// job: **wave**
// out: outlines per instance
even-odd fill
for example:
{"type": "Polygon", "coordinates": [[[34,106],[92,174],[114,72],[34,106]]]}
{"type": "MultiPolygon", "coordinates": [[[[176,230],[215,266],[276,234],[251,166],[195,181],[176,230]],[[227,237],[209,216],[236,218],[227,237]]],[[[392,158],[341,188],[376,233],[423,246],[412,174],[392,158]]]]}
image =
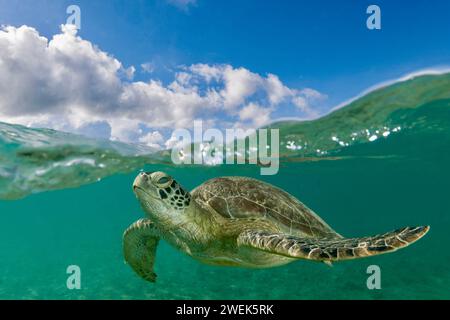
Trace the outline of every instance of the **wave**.
{"type": "Polygon", "coordinates": [[[37,129],[0,122],[0,199],[15,199],[23,197],[29,194],[49,190],[74,187],[100,180],[104,177],[120,172],[127,172],[143,166],[154,161],[161,161],[153,149],[140,145],[135,145],[105,140],[96,140],[73,134],[47,129],[37,129]]]}
{"type": "Polygon", "coordinates": [[[268,128],[276,128],[280,130],[281,143],[284,147],[284,156],[313,156],[324,156],[348,151],[352,146],[387,140],[392,141],[397,135],[417,135],[426,131],[430,133],[448,134],[450,126],[450,73],[442,74],[421,75],[378,88],[319,119],[308,121],[284,121],[271,124],[268,128]]]}
{"type": "MultiPolygon", "coordinates": [[[[308,121],[284,121],[270,124],[267,128],[276,128],[280,130],[280,145],[281,161],[289,162],[298,159],[305,161],[314,161],[318,159],[337,159],[337,156],[407,156],[431,153],[436,150],[449,150],[450,141],[450,73],[442,74],[422,75],[376,89],[319,119],[308,121]]],[[[42,191],[74,187],[94,182],[112,174],[129,172],[141,168],[146,164],[171,164],[168,151],[159,152],[149,147],[105,140],[96,140],[73,134],[47,129],[37,129],[0,122],[0,199],[16,199],[42,191]]]]}

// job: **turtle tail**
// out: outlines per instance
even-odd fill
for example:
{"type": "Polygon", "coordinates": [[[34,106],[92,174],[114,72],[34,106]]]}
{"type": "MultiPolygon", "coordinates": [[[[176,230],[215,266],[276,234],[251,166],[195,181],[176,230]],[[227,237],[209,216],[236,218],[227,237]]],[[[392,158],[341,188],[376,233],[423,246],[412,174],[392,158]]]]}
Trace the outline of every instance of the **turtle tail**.
{"type": "Polygon", "coordinates": [[[429,226],[421,226],[417,227],[406,227],[383,234],[377,235],[371,237],[327,239],[315,238],[300,238],[289,235],[250,231],[244,233],[239,237],[238,242],[242,245],[248,246],[272,253],[294,258],[313,260],[329,263],[335,261],[346,260],[371,256],[395,251],[398,249],[405,247],[423,237],[429,231],[429,226]]]}

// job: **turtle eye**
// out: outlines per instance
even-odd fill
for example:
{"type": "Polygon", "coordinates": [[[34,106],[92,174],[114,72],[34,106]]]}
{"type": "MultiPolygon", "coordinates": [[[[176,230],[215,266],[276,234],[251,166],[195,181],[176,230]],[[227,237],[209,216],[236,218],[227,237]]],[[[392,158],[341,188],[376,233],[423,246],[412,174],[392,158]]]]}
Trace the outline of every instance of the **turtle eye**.
{"type": "Polygon", "coordinates": [[[157,184],[162,185],[167,183],[171,180],[167,177],[161,177],[157,182],[157,184]]]}

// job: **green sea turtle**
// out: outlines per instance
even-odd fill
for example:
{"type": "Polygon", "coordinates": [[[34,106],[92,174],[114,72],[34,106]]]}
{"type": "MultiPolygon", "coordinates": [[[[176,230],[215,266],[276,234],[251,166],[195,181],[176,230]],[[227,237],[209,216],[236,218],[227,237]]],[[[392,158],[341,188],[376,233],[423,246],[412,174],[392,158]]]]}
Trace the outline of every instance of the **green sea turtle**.
{"type": "Polygon", "coordinates": [[[413,243],[427,233],[429,226],[407,227],[383,234],[370,237],[354,238],[345,238],[337,233],[315,213],[294,197],[279,188],[255,179],[244,177],[225,177],[215,178],[207,181],[189,193],[168,174],[161,172],[142,172],[136,178],[133,184],[133,189],[147,217],[134,222],[123,234],[123,249],[125,260],[140,277],[152,282],[157,279],[153,269],[158,241],[163,239],[181,251],[202,262],[214,265],[237,266],[256,268],[264,268],[282,265],[300,259],[319,261],[329,263],[336,261],[365,257],[394,251],[413,243]]]}

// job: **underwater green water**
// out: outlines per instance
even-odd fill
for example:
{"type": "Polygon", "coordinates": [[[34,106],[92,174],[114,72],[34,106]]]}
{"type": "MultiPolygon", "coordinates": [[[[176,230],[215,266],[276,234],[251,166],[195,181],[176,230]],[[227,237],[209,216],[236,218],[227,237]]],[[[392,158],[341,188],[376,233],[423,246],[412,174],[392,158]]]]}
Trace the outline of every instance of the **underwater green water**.
{"type": "MultiPolygon", "coordinates": [[[[130,186],[136,173],[112,176],[97,183],[78,188],[40,193],[21,200],[0,202],[0,249],[2,262],[0,268],[0,298],[53,299],[198,299],[352,299],[419,299],[449,298],[450,279],[449,220],[450,204],[448,197],[450,172],[447,163],[410,160],[354,159],[290,164],[282,167],[279,174],[264,179],[290,192],[312,208],[341,234],[348,236],[361,236],[379,233],[407,225],[431,224],[430,233],[412,246],[394,253],[365,259],[336,263],[332,268],[320,263],[300,261],[281,267],[263,270],[253,270],[202,265],[163,243],[158,250],[156,270],[159,276],[156,284],[150,284],[138,278],[128,266],[124,264],[121,252],[121,235],[125,228],[143,215],[133,194],[130,186]],[[368,290],[366,286],[366,268],[373,263],[381,267],[382,290],[368,290]],[[73,264],[81,267],[81,290],[68,290],[66,286],[66,267],[73,264]]],[[[222,175],[243,175],[259,177],[257,168],[246,167],[184,168],[151,166],[147,169],[166,170],[188,188],[192,188],[206,179],[222,175]]]]}
{"type": "Polygon", "coordinates": [[[381,92],[366,96],[338,112],[303,126],[289,123],[287,128],[280,125],[281,141],[295,140],[298,146],[307,137],[310,144],[330,152],[307,157],[302,154],[284,154],[278,175],[261,177],[259,167],[247,165],[197,166],[175,167],[155,157],[146,158],[136,155],[133,147],[113,145],[118,154],[96,142],[78,141],[72,137],[56,132],[33,130],[0,124],[0,257],[0,298],[5,299],[426,299],[450,299],[450,86],[450,76],[446,75],[389,87],[385,95],[381,92]],[[320,216],[339,233],[348,237],[369,236],[406,226],[430,225],[431,229],[425,237],[408,247],[393,253],[362,259],[337,263],[332,268],[324,264],[300,260],[286,266],[261,270],[208,266],[195,261],[162,242],[158,249],[155,270],[159,277],[155,285],[140,279],[123,260],[121,243],[123,231],[132,223],[144,215],[131,189],[132,182],[140,169],[166,171],[188,190],[192,189],[210,178],[231,175],[251,176],[276,185],[297,197],[320,216]],[[68,265],[78,265],[81,269],[81,290],[69,290],[66,285],[68,265]],[[378,265],[381,270],[381,290],[369,290],[366,285],[369,265],[378,265]],[[354,144],[335,149],[336,141],[332,137],[350,141],[353,131],[360,135],[354,144]],[[367,140],[378,128],[389,128],[391,135],[371,141],[367,140]],[[390,129],[398,127],[404,128],[398,133],[390,129]],[[402,97],[403,105],[398,104],[397,97],[402,97]],[[372,132],[365,136],[365,128],[372,132]]]}

